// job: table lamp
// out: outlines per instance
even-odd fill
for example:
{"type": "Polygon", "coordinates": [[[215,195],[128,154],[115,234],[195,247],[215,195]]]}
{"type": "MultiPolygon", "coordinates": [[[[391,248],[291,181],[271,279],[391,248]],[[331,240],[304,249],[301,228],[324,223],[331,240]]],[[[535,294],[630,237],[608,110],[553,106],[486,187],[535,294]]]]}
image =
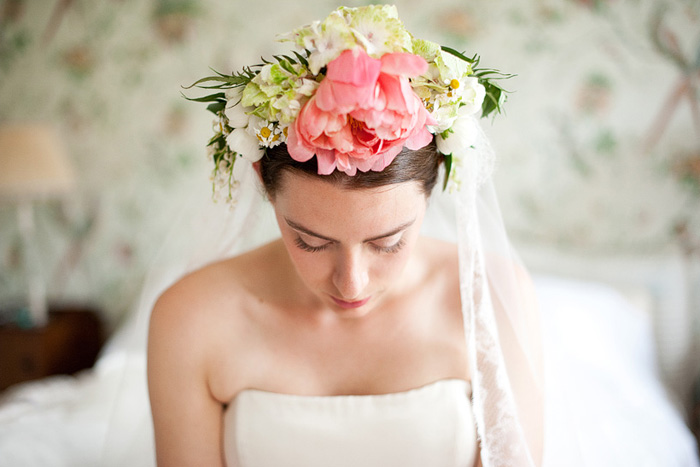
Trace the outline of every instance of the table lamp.
{"type": "Polygon", "coordinates": [[[23,255],[27,280],[27,297],[30,320],[33,326],[44,326],[48,321],[48,308],[46,298],[46,288],[41,273],[41,264],[37,254],[33,207],[33,203],[60,197],[73,189],[75,180],[74,174],[60,137],[53,126],[42,124],[6,124],[0,124],[0,201],[16,204],[18,226],[24,245],[23,255]]]}

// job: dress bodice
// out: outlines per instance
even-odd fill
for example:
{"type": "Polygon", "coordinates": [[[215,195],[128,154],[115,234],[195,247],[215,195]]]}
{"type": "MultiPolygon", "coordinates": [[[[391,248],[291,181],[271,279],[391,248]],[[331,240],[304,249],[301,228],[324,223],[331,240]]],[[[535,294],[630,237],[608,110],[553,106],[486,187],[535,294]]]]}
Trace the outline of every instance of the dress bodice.
{"type": "Polygon", "coordinates": [[[470,402],[471,386],[465,380],[447,379],[404,392],[378,395],[308,396],[281,394],[257,390],[245,390],[239,393],[226,410],[224,417],[224,451],[228,467],[351,467],[401,466],[406,467],[472,467],[476,453],[476,430],[470,402]]]}

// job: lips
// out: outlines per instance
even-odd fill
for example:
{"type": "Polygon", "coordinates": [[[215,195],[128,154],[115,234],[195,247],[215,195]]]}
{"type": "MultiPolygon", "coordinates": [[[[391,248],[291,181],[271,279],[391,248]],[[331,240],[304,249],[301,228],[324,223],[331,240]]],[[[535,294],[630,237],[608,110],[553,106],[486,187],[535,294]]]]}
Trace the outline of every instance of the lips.
{"type": "Polygon", "coordinates": [[[364,305],[369,301],[371,297],[368,297],[362,300],[350,302],[338,299],[334,297],[331,297],[336,304],[342,308],[347,309],[351,309],[358,308],[364,305]]]}

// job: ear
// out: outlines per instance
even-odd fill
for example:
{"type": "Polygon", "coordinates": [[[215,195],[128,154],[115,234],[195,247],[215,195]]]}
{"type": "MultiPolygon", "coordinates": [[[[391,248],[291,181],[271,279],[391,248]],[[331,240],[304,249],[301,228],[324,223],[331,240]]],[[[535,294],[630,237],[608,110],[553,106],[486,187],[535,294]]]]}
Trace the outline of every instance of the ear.
{"type": "Polygon", "coordinates": [[[261,165],[260,161],[257,161],[252,164],[254,169],[258,176],[260,182],[262,183],[261,166],[261,165]]]}

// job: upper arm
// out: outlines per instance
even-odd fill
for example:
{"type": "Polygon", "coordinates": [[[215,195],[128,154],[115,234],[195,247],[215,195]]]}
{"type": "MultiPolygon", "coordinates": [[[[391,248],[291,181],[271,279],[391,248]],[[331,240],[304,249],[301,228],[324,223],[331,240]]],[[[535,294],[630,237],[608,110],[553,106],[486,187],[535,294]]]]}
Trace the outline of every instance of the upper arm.
{"type": "Polygon", "coordinates": [[[207,344],[207,323],[197,316],[200,310],[189,309],[185,291],[176,288],[166,292],[155,305],[151,318],[148,343],[148,381],[155,436],[157,461],[159,466],[215,466],[224,464],[222,456],[222,405],[211,395],[206,372],[207,355],[210,350],[207,344]]]}

